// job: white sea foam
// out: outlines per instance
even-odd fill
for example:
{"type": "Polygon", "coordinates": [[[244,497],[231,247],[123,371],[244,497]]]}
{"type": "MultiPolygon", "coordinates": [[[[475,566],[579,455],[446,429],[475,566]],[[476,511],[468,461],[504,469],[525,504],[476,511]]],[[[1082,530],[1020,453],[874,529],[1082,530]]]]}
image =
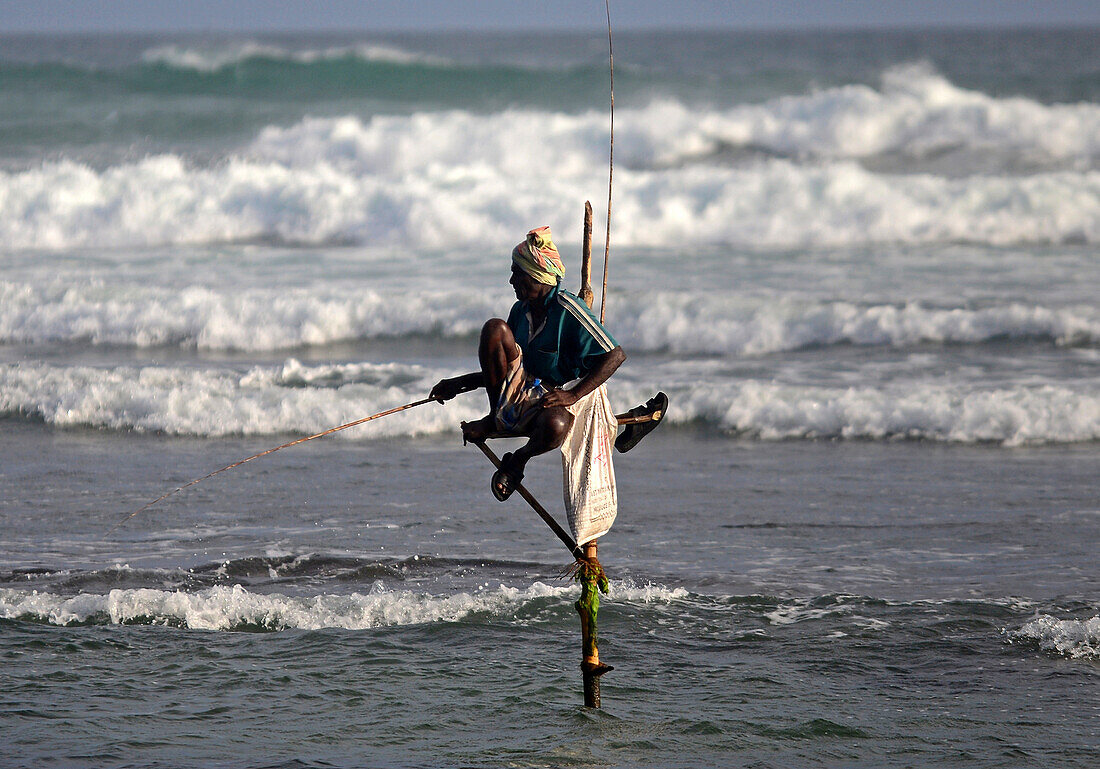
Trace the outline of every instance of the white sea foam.
{"type": "MultiPolygon", "coordinates": [[[[143,347],[173,345],[209,350],[275,350],[352,340],[420,335],[444,339],[474,335],[486,318],[504,312],[487,291],[468,289],[402,292],[400,302],[382,291],[353,289],[335,282],[318,282],[310,288],[235,287],[231,290],[194,286],[182,289],[142,285],[108,288],[99,281],[86,279],[55,280],[47,275],[35,282],[0,281],[0,343],[82,342],[143,347]]],[[[631,351],[755,355],[837,344],[905,346],[921,343],[977,344],[996,339],[1045,339],[1061,345],[1085,345],[1100,342],[1100,307],[1080,305],[1057,308],[1014,303],[977,309],[932,307],[919,303],[862,305],[849,302],[778,298],[766,301],[720,292],[627,292],[618,297],[607,318],[619,341],[631,351]]]]}
{"type": "Polygon", "coordinates": [[[390,44],[365,43],[351,46],[335,46],[322,49],[291,49],[271,44],[249,41],[241,41],[200,47],[177,45],[158,46],[145,51],[142,56],[143,61],[150,64],[161,64],[172,68],[210,73],[256,59],[283,61],[304,64],[343,59],[357,59],[374,62],[388,62],[398,64],[430,64],[441,65],[449,63],[444,58],[427,54],[412,52],[390,44]]]}
{"type": "MultiPolygon", "coordinates": [[[[292,359],[281,366],[257,366],[247,370],[161,366],[101,368],[37,363],[0,366],[0,415],[23,415],[62,427],[92,427],[197,436],[309,434],[423,397],[441,376],[456,373],[406,365],[359,364],[306,366],[292,359]]],[[[908,378],[877,385],[838,387],[786,385],[770,381],[707,378],[663,385],[672,400],[670,423],[698,422],[743,437],[767,440],[828,438],[885,440],[910,439],[967,443],[990,442],[1011,446],[1100,440],[1100,390],[1094,384],[1038,385],[1023,383],[998,387],[908,378]]],[[[443,408],[414,409],[342,435],[361,439],[428,434],[454,429],[458,421],[481,417],[481,401],[469,395],[443,408]]],[[[611,395],[621,408],[648,397],[652,383],[625,374],[611,395]]]]}
{"type": "Polygon", "coordinates": [[[623,141],[625,151],[658,162],[676,162],[692,156],[703,157],[721,150],[723,146],[759,148],[787,156],[844,159],[896,155],[914,162],[949,153],[956,165],[993,154],[1020,168],[1069,164],[1080,169],[1091,167],[1100,155],[1100,104],[1047,105],[1021,97],[999,98],[957,87],[925,64],[894,67],[886,72],[880,89],[862,85],[850,85],[721,111],[698,113],[672,101],[649,107],[649,120],[632,124],[623,141]]]}
{"type": "Polygon", "coordinates": [[[862,305],[840,301],[823,302],[778,298],[769,301],[741,300],[719,293],[682,293],[660,292],[620,298],[620,309],[609,317],[618,337],[633,350],[669,350],[679,353],[763,354],[836,344],[875,345],[902,347],[923,343],[977,344],[996,339],[1050,339],[1061,345],[1091,343],[1100,339],[1100,308],[1084,305],[1057,309],[1016,303],[979,309],[929,307],[919,303],[862,305]]]}
{"type": "MultiPolygon", "coordinates": [[[[244,372],[227,369],[179,367],[55,367],[44,364],[0,366],[0,414],[24,414],[61,427],[87,426],[195,436],[264,435],[283,433],[309,434],[423,397],[441,376],[416,366],[362,364],[343,367],[338,374],[340,387],[331,366],[309,371],[292,359],[282,366],[258,366],[244,372]],[[302,386],[321,380],[325,386],[302,386]]],[[[371,424],[370,437],[419,435],[453,429],[457,420],[481,417],[473,403],[463,401],[448,409],[431,408],[411,410],[371,424]]]]}
{"type": "MultiPolygon", "coordinates": [[[[616,231],[618,244],[677,247],[698,244],[733,244],[769,248],[885,242],[932,243],[964,241],[994,244],[1100,242],[1100,105],[1045,105],[1024,99],[999,99],[959,89],[931,71],[903,70],[889,75],[882,90],[853,86],[756,105],[702,111],[669,101],[621,111],[617,118],[616,210],[618,220],[646,224],[616,231]],[[887,155],[921,160],[945,149],[984,157],[993,151],[1007,158],[985,174],[875,173],[865,159],[887,155]],[[761,147],[777,157],[730,163],[722,160],[723,147],[761,147]]],[[[333,118],[307,118],[292,126],[265,128],[249,146],[215,164],[193,165],[184,157],[167,153],[98,170],[70,160],[49,161],[34,169],[0,174],[0,240],[15,248],[105,247],[242,241],[387,244],[413,248],[438,246],[443,232],[450,248],[490,243],[506,246],[533,221],[573,221],[577,200],[598,199],[606,183],[606,115],[595,112],[572,115],[514,108],[490,116],[463,111],[333,118]],[[552,174],[529,183],[532,146],[552,174]]],[[[949,165],[953,172],[970,162],[956,157],[949,165]]]]}
{"type": "MultiPolygon", "coordinates": [[[[444,595],[387,589],[378,581],[368,592],[346,595],[324,594],[304,597],[253,593],[240,586],[218,586],[196,592],[149,589],[115,589],[106,594],[85,594],[69,597],[38,591],[29,592],[0,588],[0,617],[7,619],[32,619],[58,625],[79,623],[144,624],[176,625],[199,630],[224,630],[258,628],[272,630],[338,628],[358,630],[382,627],[458,621],[475,613],[485,612],[511,617],[518,608],[540,599],[553,598],[568,603],[575,599],[576,586],[553,586],[538,582],[524,588],[504,587],[444,595]]],[[[682,589],[625,586],[614,591],[615,599],[643,603],[665,603],[686,595],[682,589]]]]}
{"type": "Polygon", "coordinates": [[[487,294],[471,291],[402,292],[400,300],[375,290],[351,290],[331,284],[309,289],[234,288],[221,290],[197,286],[180,289],[149,286],[127,286],[109,291],[97,280],[57,282],[46,276],[45,283],[0,282],[0,343],[40,343],[75,341],[143,347],[169,345],[206,349],[267,350],[326,344],[346,340],[424,334],[452,337],[475,333],[487,317],[499,312],[487,294]]]}
{"type": "Polygon", "coordinates": [[[705,384],[674,398],[677,408],[669,411],[673,421],[693,418],[743,436],[769,440],[805,438],[882,439],[915,439],[967,443],[990,442],[1011,446],[1100,440],[1100,391],[1093,387],[1023,386],[993,389],[913,381],[893,385],[840,388],[797,386],[752,381],[725,385],[705,384]]]}
{"type": "Polygon", "coordinates": [[[1014,631],[1004,631],[1008,641],[1012,643],[1037,643],[1040,649],[1073,658],[1100,660],[1100,615],[1086,620],[1060,620],[1048,615],[1040,615],[1014,631]]]}
{"type": "Polygon", "coordinates": [[[780,626],[815,620],[838,615],[850,615],[855,608],[848,604],[842,603],[825,606],[813,606],[813,599],[802,599],[780,605],[774,610],[763,615],[773,625],[780,626]]]}
{"type": "MultiPolygon", "coordinates": [[[[672,100],[658,100],[644,107],[616,111],[616,159],[631,168],[667,170],[720,155],[736,147],[799,160],[815,159],[838,161],[893,155],[918,161],[951,151],[957,174],[968,150],[983,159],[990,151],[1016,160],[1007,166],[1088,171],[1100,158],[1100,104],[1048,105],[1024,98],[998,98],[959,88],[923,64],[889,69],[879,90],[863,85],[846,86],[756,104],[704,109],[672,100]]],[[[530,161],[531,139],[553,163],[556,176],[577,176],[594,164],[600,171],[606,151],[606,115],[594,112],[571,115],[512,109],[490,117],[459,111],[408,116],[379,116],[364,125],[353,118],[305,120],[292,128],[267,128],[251,148],[263,156],[311,165],[321,159],[337,162],[355,161],[363,169],[413,169],[440,162],[450,168],[462,168],[470,161],[497,165],[508,173],[520,173],[530,161]]]]}

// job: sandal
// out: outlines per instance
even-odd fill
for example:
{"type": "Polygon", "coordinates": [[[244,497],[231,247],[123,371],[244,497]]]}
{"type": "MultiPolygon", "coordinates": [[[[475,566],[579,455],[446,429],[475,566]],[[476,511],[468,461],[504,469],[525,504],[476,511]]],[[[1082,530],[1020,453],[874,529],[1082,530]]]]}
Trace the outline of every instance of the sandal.
{"type": "Polygon", "coordinates": [[[643,405],[632,408],[623,416],[630,417],[650,417],[644,421],[633,422],[626,425],[623,431],[617,438],[615,442],[615,448],[621,453],[625,453],[637,445],[646,435],[657,427],[663,420],[668,408],[668,396],[662,392],[658,392],[655,396],[643,405]]]}
{"type": "Polygon", "coordinates": [[[513,453],[505,453],[501,458],[499,469],[493,474],[491,482],[491,490],[495,498],[502,502],[508,499],[522,481],[524,476],[523,470],[517,467],[513,460],[513,453]]]}

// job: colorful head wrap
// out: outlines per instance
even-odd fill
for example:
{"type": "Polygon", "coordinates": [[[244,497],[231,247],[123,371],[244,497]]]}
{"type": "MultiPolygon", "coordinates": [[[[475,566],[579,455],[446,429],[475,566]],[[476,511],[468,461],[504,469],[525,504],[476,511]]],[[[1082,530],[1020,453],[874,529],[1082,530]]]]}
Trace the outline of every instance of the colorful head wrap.
{"type": "Polygon", "coordinates": [[[513,262],[536,281],[548,285],[556,285],[564,275],[565,269],[557,249],[553,242],[549,225],[528,231],[525,241],[520,243],[513,249],[512,256],[513,262]]]}

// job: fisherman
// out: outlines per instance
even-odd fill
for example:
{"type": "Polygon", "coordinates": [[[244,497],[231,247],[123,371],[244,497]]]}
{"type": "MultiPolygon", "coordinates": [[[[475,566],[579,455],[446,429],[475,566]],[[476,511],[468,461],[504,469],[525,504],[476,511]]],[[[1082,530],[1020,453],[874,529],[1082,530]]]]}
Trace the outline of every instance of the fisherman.
{"type": "Polygon", "coordinates": [[[578,413],[604,392],[596,392],[626,359],[625,352],[583,301],[560,286],[565,270],[548,226],[532,230],[513,250],[510,281],[517,299],[506,321],[494,317],[485,323],[479,341],[480,371],[439,381],[428,396],[445,402],[462,392],[485,387],[490,411],[483,419],[461,424],[464,441],[481,441],[489,437],[520,436],[529,438],[524,446],[502,456],[500,468],[492,477],[491,491],[498,500],[505,501],[522,481],[528,460],[564,445],[578,413]]]}

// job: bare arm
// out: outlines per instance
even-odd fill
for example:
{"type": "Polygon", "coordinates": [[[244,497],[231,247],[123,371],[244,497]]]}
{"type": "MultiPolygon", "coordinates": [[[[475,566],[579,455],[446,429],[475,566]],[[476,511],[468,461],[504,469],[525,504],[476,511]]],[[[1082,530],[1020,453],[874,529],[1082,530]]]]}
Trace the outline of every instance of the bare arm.
{"type": "Polygon", "coordinates": [[[478,371],[456,377],[441,380],[431,390],[429,397],[440,401],[447,401],[462,393],[477,389],[485,386],[483,371],[478,371]]]}
{"type": "Polygon", "coordinates": [[[571,390],[553,390],[543,397],[541,404],[544,408],[559,406],[568,407],[606,382],[626,359],[626,353],[618,346],[599,357],[594,368],[571,390]]]}

